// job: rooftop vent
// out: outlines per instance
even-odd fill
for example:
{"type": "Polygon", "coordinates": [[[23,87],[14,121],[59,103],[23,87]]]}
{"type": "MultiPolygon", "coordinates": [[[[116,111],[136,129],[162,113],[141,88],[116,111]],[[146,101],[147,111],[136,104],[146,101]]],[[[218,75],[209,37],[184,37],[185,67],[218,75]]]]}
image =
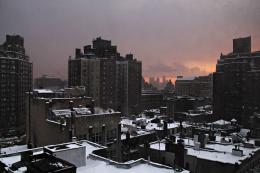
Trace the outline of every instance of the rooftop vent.
{"type": "Polygon", "coordinates": [[[232,149],[232,155],[238,156],[241,157],[243,156],[243,150],[240,150],[238,145],[235,145],[235,148],[232,149]]]}

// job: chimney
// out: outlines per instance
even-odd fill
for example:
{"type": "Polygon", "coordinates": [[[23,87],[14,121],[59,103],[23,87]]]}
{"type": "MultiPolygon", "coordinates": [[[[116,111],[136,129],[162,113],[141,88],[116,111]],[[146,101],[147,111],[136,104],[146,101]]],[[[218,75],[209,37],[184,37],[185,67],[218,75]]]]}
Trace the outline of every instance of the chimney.
{"type": "Polygon", "coordinates": [[[87,45],[85,46],[84,47],[84,54],[86,54],[90,52],[91,50],[91,45],[87,45]]]}
{"type": "Polygon", "coordinates": [[[117,133],[117,150],[116,148],[117,152],[116,150],[117,156],[117,161],[120,162],[121,162],[121,123],[118,124],[117,133]]]}
{"type": "Polygon", "coordinates": [[[126,142],[128,143],[130,140],[130,134],[128,130],[126,133],[126,142]]]}
{"type": "Polygon", "coordinates": [[[92,141],[93,131],[93,126],[89,126],[88,133],[88,140],[91,141],[92,141]]]}
{"type": "Polygon", "coordinates": [[[165,138],[168,134],[168,125],[166,121],[163,121],[163,126],[164,136],[165,138]]]}
{"type": "Polygon", "coordinates": [[[250,53],[251,51],[251,36],[248,37],[233,39],[233,53],[250,53]]]}
{"type": "Polygon", "coordinates": [[[74,102],[72,101],[73,100],[69,101],[69,108],[72,112],[73,110],[74,102]]]}
{"type": "Polygon", "coordinates": [[[81,49],[77,48],[75,50],[75,58],[80,58],[81,54],[81,49]]]}
{"type": "Polygon", "coordinates": [[[92,114],[95,114],[95,100],[91,100],[91,103],[90,110],[92,114]]]}
{"type": "Polygon", "coordinates": [[[243,156],[243,150],[239,149],[239,146],[235,145],[235,148],[232,149],[232,155],[238,156],[241,157],[243,156]]]}
{"type": "Polygon", "coordinates": [[[73,141],[73,137],[75,136],[75,111],[73,109],[74,102],[71,100],[69,103],[69,108],[71,112],[70,122],[71,120],[70,127],[70,140],[73,141]]]}
{"type": "Polygon", "coordinates": [[[49,102],[45,102],[46,106],[46,116],[48,117],[50,114],[51,109],[52,111],[52,106],[53,104],[51,100],[47,101],[49,102]]]}
{"type": "Polygon", "coordinates": [[[104,123],[102,126],[102,144],[105,145],[106,145],[106,141],[107,143],[106,138],[106,126],[104,123]]]}

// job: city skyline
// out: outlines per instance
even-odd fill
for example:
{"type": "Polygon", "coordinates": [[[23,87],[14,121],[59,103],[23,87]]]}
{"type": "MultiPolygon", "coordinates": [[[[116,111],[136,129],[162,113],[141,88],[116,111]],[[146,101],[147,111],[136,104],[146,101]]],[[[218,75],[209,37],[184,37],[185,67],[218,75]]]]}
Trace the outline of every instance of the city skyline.
{"type": "Polygon", "coordinates": [[[112,40],[112,44],[118,45],[118,51],[124,55],[131,52],[139,59],[143,62],[143,74],[145,77],[154,76],[165,76],[170,77],[180,75],[186,76],[197,75],[205,75],[215,70],[215,65],[221,52],[225,54],[229,53],[231,49],[231,40],[234,38],[243,37],[251,35],[252,39],[252,51],[259,50],[260,40],[259,33],[257,32],[260,28],[260,15],[257,11],[260,5],[257,0],[246,1],[238,1],[230,0],[223,2],[207,1],[201,0],[195,4],[188,0],[183,1],[177,0],[171,1],[165,0],[160,2],[143,0],[137,3],[130,1],[119,2],[115,0],[107,2],[103,1],[87,2],[79,0],[75,2],[63,1],[39,1],[26,0],[22,1],[0,1],[0,21],[5,24],[0,28],[0,40],[3,41],[6,34],[10,34],[14,33],[22,35],[26,41],[25,47],[29,56],[34,64],[34,78],[45,74],[60,77],[66,80],[67,72],[67,61],[69,56],[73,54],[74,47],[86,44],[96,37],[101,36],[105,39],[112,40]]]}

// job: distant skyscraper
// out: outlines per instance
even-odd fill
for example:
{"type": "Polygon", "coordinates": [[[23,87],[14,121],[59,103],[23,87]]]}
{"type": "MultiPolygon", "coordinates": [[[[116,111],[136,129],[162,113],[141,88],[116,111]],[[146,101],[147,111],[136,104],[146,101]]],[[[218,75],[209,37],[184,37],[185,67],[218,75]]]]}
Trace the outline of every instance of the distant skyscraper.
{"type": "Polygon", "coordinates": [[[26,92],[30,90],[32,86],[32,64],[29,60],[29,57],[25,53],[24,40],[21,36],[17,35],[6,35],[6,40],[0,47],[0,136],[10,133],[15,134],[25,134],[25,117],[26,112],[25,99],[26,92]]]}
{"type": "Polygon", "coordinates": [[[260,112],[260,51],[251,52],[251,37],[233,39],[233,52],[226,55],[221,55],[216,66],[216,71],[213,75],[213,108],[214,114],[223,119],[230,120],[233,118],[237,119],[239,123],[244,125],[248,125],[248,120],[251,115],[255,112],[260,112]]]}
{"type": "Polygon", "coordinates": [[[137,110],[140,104],[141,88],[142,78],[141,74],[142,70],[141,62],[134,59],[132,54],[130,54],[125,57],[121,57],[117,51],[117,47],[111,45],[111,41],[107,40],[104,40],[99,37],[93,41],[93,47],[90,45],[84,46],[84,53],[82,53],[80,49],[76,49],[75,55],[75,59],[69,59],[69,86],[85,86],[86,88],[87,95],[93,97],[95,100],[97,105],[103,108],[112,108],[127,114],[137,110]]]}

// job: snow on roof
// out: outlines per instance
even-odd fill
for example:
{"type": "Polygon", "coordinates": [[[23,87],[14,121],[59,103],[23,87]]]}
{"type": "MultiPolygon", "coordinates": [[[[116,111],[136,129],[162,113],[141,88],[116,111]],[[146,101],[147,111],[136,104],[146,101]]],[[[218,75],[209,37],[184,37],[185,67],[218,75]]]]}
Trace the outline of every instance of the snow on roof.
{"type": "Polygon", "coordinates": [[[53,145],[47,146],[44,148],[48,149],[53,152],[58,151],[72,149],[79,148],[83,147],[83,145],[76,143],[64,143],[66,144],[57,145],[53,145]]]}
{"type": "MultiPolygon", "coordinates": [[[[157,172],[164,173],[173,173],[175,172],[171,169],[156,167],[151,164],[145,163],[139,164],[128,169],[126,168],[120,168],[113,165],[111,165],[104,161],[89,159],[87,159],[85,167],[81,167],[77,169],[77,173],[86,173],[84,172],[93,173],[99,172],[114,173],[123,173],[121,172],[130,173],[134,173],[138,172],[145,173],[159,173],[157,172]]],[[[181,173],[188,173],[188,171],[184,171],[181,173]]]]}
{"type": "Polygon", "coordinates": [[[232,122],[236,122],[238,121],[234,118],[230,121],[232,122]]]}
{"type": "Polygon", "coordinates": [[[153,143],[150,144],[150,148],[162,151],[165,151],[165,143],[163,142],[158,142],[160,141],[153,143]]]}
{"type": "Polygon", "coordinates": [[[218,125],[226,125],[231,123],[228,121],[226,121],[221,119],[221,120],[216,121],[211,124],[218,125]]]}
{"type": "Polygon", "coordinates": [[[43,94],[44,93],[54,93],[52,90],[48,89],[34,89],[33,91],[43,94]]]}
{"type": "Polygon", "coordinates": [[[76,113],[82,115],[91,114],[91,112],[89,108],[73,108],[74,111],[76,111],[76,113]]]}
{"type": "Polygon", "coordinates": [[[27,145],[17,145],[13,146],[4,148],[1,148],[1,154],[8,154],[15,153],[21,151],[29,149],[27,147],[27,145]]]}
{"type": "MultiPolygon", "coordinates": [[[[153,129],[158,130],[163,130],[163,127],[164,129],[162,122],[160,126],[156,123],[149,123],[146,125],[146,129],[149,130],[155,130],[153,129]]],[[[178,123],[167,123],[167,128],[170,129],[176,128],[180,126],[179,125],[178,123]]]]}
{"type": "MultiPolygon", "coordinates": [[[[86,173],[84,172],[93,173],[98,172],[119,173],[123,172],[128,173],[134,173],[138,172],[147,173],[158,173],[156,172],[165,173],[173,173],[175,172],[171,169],[170,169],[165,166],[157,164],[150,162],[142,162],[139,164],[133,164],[132,167],[128,168],[123,167],[121,168],[117,165],[112,164],[94,157],[90,157],[90,155],[93,151],[98,149],[103,148],[103,147],[97,144],[87,141],[83,141],[79,144],[86,147],[86,166],[81,167],[77,168],[77,173],[86,173]]],[[[19,152],[15,155],[0,158],[0,161],[7,165],[10,168],[12,164],[17,162],[21,160],[21,156],[19,152]]],[[[76,147],[74,143],[70,143],[72,144],[67,144],[72,147],[76,147]]],[[[38,152],[39,148],[37,151],[33,151],[34,154],[38,152]]],[[[188,173],[188,171],[184,171],[181,173],[188,173]]],[[[42,152],[42,147],[40,152],[42,152]]]]}
{"type": "MultiPolygon", "coordinates": [[[[232,149],[234,149],[235,148],[233,144],[224,144],[218,143],[206,144],[206,147],[199,150],[194,149],[194,142],[192,138],[184,138],[185,149],[187,149],[187,155],[194,156],[202,159],[216,161],[224,163],[232,163],[230,164],[240,163],[240,162],[248,157],[256,151],[260,149],[260,147],[252,148],[248,148],[241,146],[240,147],[241,150],[243,150],[243,155],[242,157],[236,156],[232,154],[232,149]]],[[[158,150],[165,151],[165,142],[166,141],[162,140],[159,145],[159,141],[154,142],[150,144],[150,148],[158,150]]],[[[180,138],[178,137],[175,139],[177,140],[180,138]]]]}
{"type": "Polygon", "coordinates": [[[194,80],[195,78],[195,76],[187,76],[183,77],[180,77],[176,79],[176,81],[189,80],[194,80]]]}
{"type": "Polygon", "coordinates": [[[69,109],[60,109],[58,110],[52,110],[53,113],[57,116],[65,116],[70,117],[71,115],[71,110],[69,109]]]}
{"type": "Polygon", "coordinates": [[[235,164],[236,162],[239,163],[243,160],[251,156],[249,155],[255,151],[259,150],[259,148],[247,148],[241,147],[239,148],[243,150],[243,156],[241,157],[236,156],[232,155],[232,149],[235,147],[232,145],[226,145],[215,144],[211,145],[206,145],[207,148],[215,149],[213,150],[196,150],[193,148],[189,147],[189,148],[187,147],[188,152],[186,153],[189,155],[195,156],[198,158],[200,158],[208,160],[216,161],[224,163],[228,163],[235,164]]]}
{"type": "Polygon", "coordinates": [[[121,124],[124,125],[133,125],[132,122],[133,124],[133,120],[132,120],[125,118],[121,120],[121,124]]]}

